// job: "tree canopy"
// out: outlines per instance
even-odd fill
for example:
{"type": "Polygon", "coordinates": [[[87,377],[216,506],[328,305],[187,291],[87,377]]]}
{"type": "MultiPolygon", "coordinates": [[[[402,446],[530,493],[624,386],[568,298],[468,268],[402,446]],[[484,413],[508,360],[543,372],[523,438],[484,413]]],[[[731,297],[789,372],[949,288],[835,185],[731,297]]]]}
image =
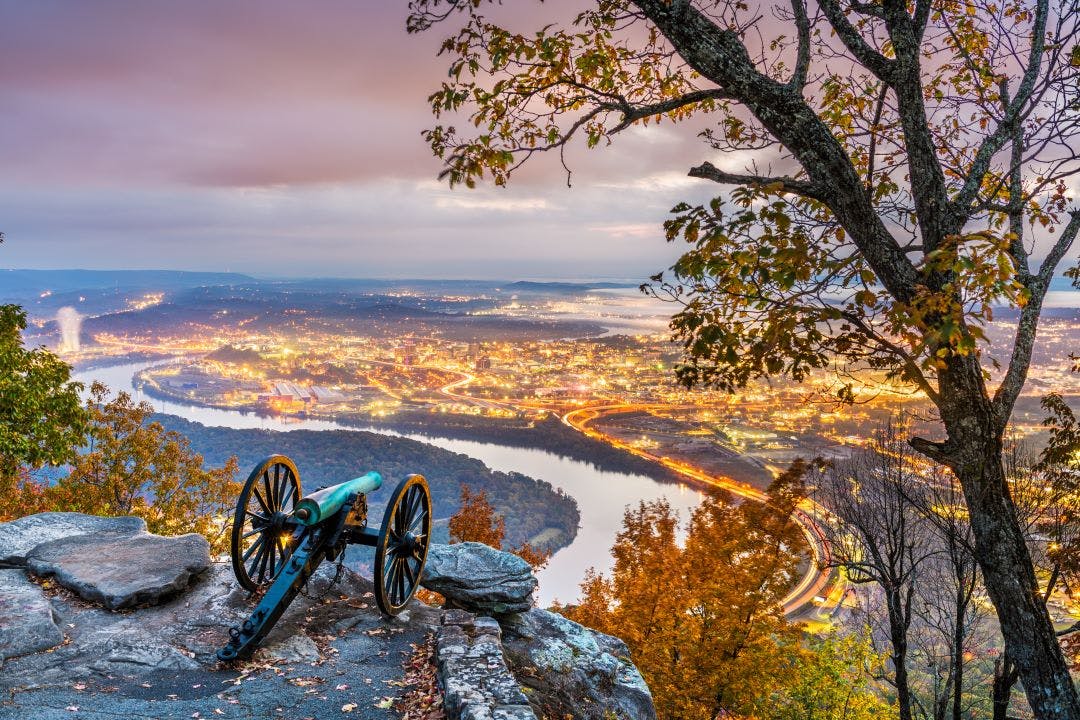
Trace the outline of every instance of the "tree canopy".
{"type": "Polygon", "coordinates": [[[657,123],[702,123],[707,156],[688,173],[735,189],[705,205],[679,204],[666,225],[667,236],[689,244],[670,276],[656,275],[650,290],[682,304],[671,325],[686,352],[679,379],[731,390],[761,377],[786,376],[800,382],[817,369],[836,370],[838,396],[852,401],[864,371],[917,388],[935,405],[945,439],[910,438],[913,448],[953,471],[963,490],[981,571],[1033,710],[1039,718],[1080,718],[1080,703],[1039,590],[1002,462],[1003,434],[1029,371],[1042,305],[1055,272],[1080,232],[1080,211],[1070,208],[1069,179],[1080,173],[1080,51],[1077,44],[1080,9],[1074,0],[797,0],[757,5],[740,0],[597,0],[561,23],[556,20],[530,33],[511,29],[487,17],[499,13],[487,0],[412,0],[409,30],[451,27],[441,48],[448,61],[449,76],[429,99],[438,122],[424,134],[451,185],[472,186],[483,177],[504,185],[522,163],[548,150],[558,154],[579,138],[588,148],[609,144],[627,127],[657,123]],[[1012,306],[1019,316],[1011,347],[988,348],[984,328],[998,305],[1012,306]],[[732,151],[753,159],[742,169],[717,166],[732,151]]]}
{"type": "Polygon", "coordinates": [[[79,393],[83,386],[70,380],[71,367],[45,348],[26,349],[23,344],[22,332],[26,327],[26,314],[19,306],[0,304],[0,521],[20,514],[20,507],[34,504],[35,485],[27,482],[27,471],[47,465],[58,465],[72,460],[82,442],[86,428],[86,416],[79,393]]]}
{"type": "Polygon", "coordinates": [[[809,651],[801,645],[801,627],[785,619],[780,603],[798,578],[800,531],[790,515],[804,495],[801,480],[806,465],[799,461],[770,487],[771,502],[734,504],[719,495],[709,495],[691,515],[684,544],[679,545],[679,519],[666,500],[644,502],[626,512],[612,552],[616,562],[609,578],[591,571],[584,583],[581,604],[560,609],[573,620],[624,639],[652,691],[659,716],[673,720],[710,720],[716,717],[776,718],[819,717],[840,720],[870,720],[888,709],[872,690],[863,664],[878,665],[881,659],[858,637],[822,639],[809,651]]]}
{"type": "Polygon", "coordinates": [[[187,438],[149,419],[154,411],[150,403],[137,403],[124,391],[110,397],[108,388],[99,382],[91,386],[87,402],[90,423],[85,445],[73,461],[70,473],[43,492],[44,509],[70,511],[106,516],[135,515],[143,518],[151,532],[168,535],[196,532],[206,536],[215,551],[223,551],[227,546],[226,527],[241,486],[235,479],[238,468],[235,457],[230,458],[219,468],[205,468],[202,456],[195,452],[187,438]]]}

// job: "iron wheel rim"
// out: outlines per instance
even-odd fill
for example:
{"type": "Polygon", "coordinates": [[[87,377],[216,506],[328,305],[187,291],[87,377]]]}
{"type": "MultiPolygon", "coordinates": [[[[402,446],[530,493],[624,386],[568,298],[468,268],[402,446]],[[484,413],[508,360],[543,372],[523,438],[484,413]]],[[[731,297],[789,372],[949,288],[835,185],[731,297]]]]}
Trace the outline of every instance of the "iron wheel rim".
{"type": "Polygon", "coordinates": [[[267,458],[257,465],[250,474],[239,496],[234,517],[231,540],[231,556],[234,573],[240,585],[248,591],[255,592],[269,585],[277,575],[291,554],[292,546],[290,542],[293,528],[290,516],[301,496],[301,487],[299,474],[294,463],[287,456],[276,455],[267,458]]]}
{"type": "Polygon", "coordinates": [[[384,614],[394,616],[400,613],[416,593],[421,579],[430,543],[431,517],[430,492],[426,481],[421,475],[412,475],[399,484],[385,510],[375,555],[375,584],[377,605],[384,614]]]}

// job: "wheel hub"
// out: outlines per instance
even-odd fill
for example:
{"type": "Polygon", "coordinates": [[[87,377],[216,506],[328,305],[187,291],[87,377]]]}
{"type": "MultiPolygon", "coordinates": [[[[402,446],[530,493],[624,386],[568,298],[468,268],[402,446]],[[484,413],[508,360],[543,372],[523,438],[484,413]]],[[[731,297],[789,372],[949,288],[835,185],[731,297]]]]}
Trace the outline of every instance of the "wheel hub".
{"type": "Polygon", "coordinates": [[[285,526],[286,521],[289,516],[284,513],[279,511],[274,513],[270,519],[270,528],[275,532],[280,532],[285,526]]]}
{"type": "Polygon", "coordinates": [[[411,532],[406,532],[402,538],[399,547],[399,553],[403,555],[411,555],[417,547],[418,543],[416,536],[411,532]]]}

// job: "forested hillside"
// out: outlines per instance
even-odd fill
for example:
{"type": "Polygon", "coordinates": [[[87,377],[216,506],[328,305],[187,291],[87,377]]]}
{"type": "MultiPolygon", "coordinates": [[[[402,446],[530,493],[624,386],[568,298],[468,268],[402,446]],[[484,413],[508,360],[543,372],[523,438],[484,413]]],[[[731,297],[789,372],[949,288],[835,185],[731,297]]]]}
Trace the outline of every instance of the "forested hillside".
{"type": "MultiPolygon", "coordinates": [[[[380,522],[383,505],[398,482],[411,473],[423,474],[430,484],[436,521],[445,521],[460,505],[460,485],[465,482],[474,489],[485,491],[496,510],[506,518],[507,541],[513,545],[532,540],[549,528],[559,530],[558,534],[548,532],[540,544],[546,549],[554,550],[569,543],[578,531],[579,514],[576,502],[547,483],[521,474],[492,471],[479,460],[410,439],[392,437],[364,431],[317,431],[299,430],[284,432],[252,429],[244,430],[207,426],[170,415],[155,415],[153,419],[189,438],[193,447],[212,465],[222,465],[231,455],[236,455],[243,475],[265,456],[276,453],[288,455],[297,463],[305,495],[321,487],[353,478],[369,470],[379,471],[384,477],[384,487],[369,498],[373,526],[380,522]]],[[[445,534],[445,522],[438,522],[439,535],[445,534]]]]}

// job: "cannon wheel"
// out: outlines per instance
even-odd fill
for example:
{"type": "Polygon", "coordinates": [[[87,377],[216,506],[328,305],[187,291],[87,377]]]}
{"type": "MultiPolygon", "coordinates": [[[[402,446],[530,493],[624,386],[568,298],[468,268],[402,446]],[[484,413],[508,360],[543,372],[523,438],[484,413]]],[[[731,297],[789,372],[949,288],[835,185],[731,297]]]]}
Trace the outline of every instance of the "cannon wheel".
{"type": "Polygon", "coordinates": [[[293,528],[287,522],[301,495],[300,477],[295,465],[287,456],[273,455],[260,462],[250,474],[239,496],[232,529],[231,542],[231,556],[234,573],[240,585],[248,591],[255,592],[267,586],[276,576],[292,551],[289,541],[293,528]]]}
{"type": "Polygon", "coordinates": [[[379,608],[385,615],[394,616],[399,614],[417,590],[428,552],[432,519],[430,493],[426,480],[420,475],[411,475],[399,484],[386,507],[375,553],[375,596],[379,608]]]}

